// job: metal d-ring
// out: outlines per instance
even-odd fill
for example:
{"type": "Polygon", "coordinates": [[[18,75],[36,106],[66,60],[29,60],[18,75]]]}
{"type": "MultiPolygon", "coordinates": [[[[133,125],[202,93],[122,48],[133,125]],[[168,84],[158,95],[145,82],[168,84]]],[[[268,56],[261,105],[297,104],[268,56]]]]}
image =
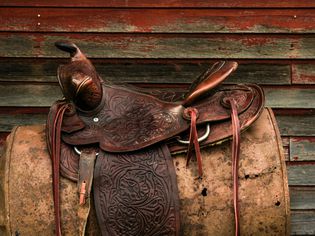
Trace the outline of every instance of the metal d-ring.
{"type": "MultiPolygon", "coordinates": [[[[75,146],[74,145],[74,149],[76,153],[76,154],[81,155],[82,152],[75,146]]],[[[97,156],[100,154],[97,152],[96,155],[97,156]]]]}
{"type": "MultiPolygon", "coordinates": [[[[211,124],[207,123],[206,130],[205,134],[198,138],[198,142],[202,142],[203,141],[209,136],[210,132],[210,125],[211,124]]],[[[184,144],[189,144],[190,142],[191,141],[181,140],[181,139],[177,137],[178,138],[176,138],[179,143],[184,144]]]]}

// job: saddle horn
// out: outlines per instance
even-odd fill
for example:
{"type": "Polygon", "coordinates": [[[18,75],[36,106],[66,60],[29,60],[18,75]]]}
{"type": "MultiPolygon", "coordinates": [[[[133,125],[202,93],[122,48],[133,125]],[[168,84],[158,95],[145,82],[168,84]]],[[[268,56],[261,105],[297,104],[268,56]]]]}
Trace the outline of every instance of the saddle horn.
{"type": "Polygon", "coordinates": [[[235,71],[238,66],[238,63],[233,61],[220,61],[218,62],[217,62],[209,69],[203,74],[195,81],[194,81],[190,90],[186,96],[183,102],[183,106],[190,106],[194,101],[195,103],[198,99],[199,100],[213,89],[220,84],[234,71],[235,71]]]}
{"type": "Polygon", "coordinates": [[[59,83],[62,91],[66,99],[70,100],[82,111],[91,111],[95,109],[100,105],[102,98],[102,92],[101,79],[97,72],[92,64],[75,44],[71,42],[67,41],[55,41],[55,46],[62,51],[70,53],[71,60],[68,64],[59,66],[57,74],[59,83]]]}

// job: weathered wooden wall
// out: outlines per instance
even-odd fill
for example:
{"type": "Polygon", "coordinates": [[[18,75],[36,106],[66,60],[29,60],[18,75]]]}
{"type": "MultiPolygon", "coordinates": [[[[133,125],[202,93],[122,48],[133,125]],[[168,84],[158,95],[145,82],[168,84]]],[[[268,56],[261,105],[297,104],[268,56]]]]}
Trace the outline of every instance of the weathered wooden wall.
{"type": "Polygon", "coordinates": [[[65,39],[71,40],[80,46],[92,60],[103,77],[118,82],[128,82],[148,87],[184,88],[208,65],[219,59],[236,59],[240,65],[238,70],[226,83],[254,82],[262,85],[266,93],[268,105],[274,109],[280,128],[286,153],[291,197],[292,221],[292,235],[315,235],[315,2],[311,0],[285,0],[281,1],[267,0],[262,1],[242,0],[207,1],[197,0],[133,0],[128,1],[122,0],[81,0],[77,1],[63,0],[34,0],[30,1],[14,0],[0,0],[0,145],[14,125],[25,124],[44,123],[49,105],[61,95],[56,79],[56,69],[59,64],[65,62],[66,55],[54,48],[53,44],[56,40],[65,39]]]}

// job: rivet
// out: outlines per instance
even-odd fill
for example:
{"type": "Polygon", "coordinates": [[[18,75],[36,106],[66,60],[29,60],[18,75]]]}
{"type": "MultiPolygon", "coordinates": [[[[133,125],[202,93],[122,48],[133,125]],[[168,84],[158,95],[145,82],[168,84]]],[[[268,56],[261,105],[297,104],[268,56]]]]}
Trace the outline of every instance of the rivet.
{"type": "Polygon", "coordinates": [[[38,15],[37,15],[39,19],[41,16],[39,13],[38,15]]]}
{"type": "Polygon", "coordinates": [[[99,120],[99,118],[98,117],[94,117],[93,120],[94,122],[98,122],[99,120]]]}
{"type": "Polygon", "coordinates": [[[39,26],[42,24],[39,22],[36,24],[39,26]]]}
{"type": "Polygon", "coordinates": [[[297,15],[292,16],[296,19],[297,17],[297,15]]]}

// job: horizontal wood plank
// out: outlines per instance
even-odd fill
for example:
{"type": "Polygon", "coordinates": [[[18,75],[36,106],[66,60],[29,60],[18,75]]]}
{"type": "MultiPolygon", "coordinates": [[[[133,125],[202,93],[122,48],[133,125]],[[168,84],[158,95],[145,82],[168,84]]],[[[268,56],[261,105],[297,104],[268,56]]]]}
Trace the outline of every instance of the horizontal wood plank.
{"type": "Polygon", "coordinates": [[[292,84],[315,84],[315,64],[293,64],[292,67],[292,84]]]}
{"type": "MultiPolygon", "coordinates": [[[[24,106],[45,107],[50,106],[52,102],[62,97],[60,87],[56,84],[10,84],[0,85],[0,91],[2,91],[0,95],[0,106],[8,107],[11,106],[19,106],[26,107],[24,106]]],[[[290,94],[286,89],[274,87],[275,88],[264,88],[267,102],[266,105],[275,108],[315,108],[315,104],[313,104],[313,100],[315,93],[315,91],[311,89],[298,88],[294,89],[289,89],[290,94]]]]}
{"type": "Polygon", "coordinates": [[[304,186],[315,186],[315,163],[311,163],[313,164],[295,165],[288,165],[287,167],[288,175],[288,179],[289,185],[304,186]]]}
{"type": "Polygon", "coordinates": [[[50,106],[55,101],[62,98],[62,94],[58,84],[53,84],[49,85],[41,84],[26,84],[24,85],[0,85],[0,106],[7,107],[13,106],[22,107],[46,107],[50,106]]]}
{"type": "Polygon", "coordinates": [[[315,124],[314,126],[315,120],[315,116],[314,114],[310,115],[305,115],[301,116],[297,115],[293,115],[287,114],[289,115],[276,115],[277,122],[280,130],[281,135],[286,136],[315,136],[315,124]]]}
{"type": "Polygon", "coordinates": [[[282,34],[278,35],[248,34],[235,34],[231,35],[227,34],[140,34],[77,34],[50,33],[48,34],[33,33],[0,33],[0,57],[43,57],[52,58],[67,57],[67,54],[58,50],[54,47],[54,43],[59,40],[69,40],[74,42],[91,58],[180,58],[185,59],[216,58],[263,59],[315,59],[314,35],[288,35],[282,34]]]}
{"type": "Polygon", "coordinates": [[[285,161],[289,161],[290,160],[289,147],[289,137],[281,137],[283,149],[284,151],[285,161]]]}
{"type": "MultiPolygon", "coordinates": [[[[315,161],[315,137],[294,137],[290,138],[290,160],[293,161],[315,161]]],[[[315,119],[312,124],[315,125],[315,119]]],[[[315,202],[315,197],[314,200],[315,202]]]]}
{"type": "Polygon", "coordinates": [[[14,126],[21,125],[30,125],[41,124],[45,124],[46,122],[47,115],[45,114],[24,114],[10,115],[6,115],[0,114],[0,132],[11,132],[11,131],[14,126]]]}
{"type": "Polygon", "coordinates": [[[315,89],[309,88],[303,88],[297,89],[293,87],[283,88],[278,88],[272,87],[274,88],[265,87],[264,90],[266,97],[266,105],[271,107],[274,108],[303,108],[308,109],[315,108],[315,104],[314,100],[315,96],[315,89]]]}
{"type": "Polygon", "coordinates": [[[315,222],[315,211],[295,211],[291,212],[291,235],[315,235],[315,226],[314,228],[315,222]]]}
{"type": "Polygon", "coordinates": [[[95,9],[81,8],[77,9],[51,8],[1,8],[1,15],[2,23],[0,26],[0,31],[18,31],[27,32],[31,31],[54,32],[107,32],[115,33],[138,32],[173,33],[315,33],[315,9],[240,9],[133,9],[107,9],[101,8],[95,9]]]}
{"type": "MultiPolygon", "coordinates": [[[[119,62],[113,63],[98,60],[92,61],[101,77],[114,82],[141,83],[190,83],[209,67],[214,62],[200,62],[192,63],[178,61],[174,62],[152,62],[148,63],[130,62],[119,62]]],[[[0,60],[0,81],[15,82],[19,81],[32,82],[57,82],[56,76],[58,65],[67,62],[64,60],[32,60],[28,59],[16,60],[0,60]]],[[[267,64],[257,62],[240,64],[238,68],[224,83],[257,83],[267,85],[289,85],[291,81],[290,70],[290,65],[284,64],[267,64]]]]}
{"type": "Polygon", "coordinates": [[[315,210],[315,188],[313,187],[290,187],[290,209],[293,210],[315,210]]]}
{"type": "Polygon", "coordinates": [[[122,0],[109,0],[105,1],[93,0],[82,0],[78,1],[64,0],[57,0],[53,1],[49,0],[34,0],[30,1],[20,0],[3,0],[0,2],[0,6],[13,6],[46,7],[129,7],[181,7],[179,8],[187,7],[200,8],[198,7],[221,8],[232,8],[230,7],[239,8],[282,8],[311,7],[315,7],[314,1],[310,0],[284,0],[278,1],[268,0],[262,1],[240,0],[210,1],[196,0],[193,1],[189,0],[171,0],[173,1],[165,0],[154,1],[150,0],[134,0],[130,1],[122,0]]]}

